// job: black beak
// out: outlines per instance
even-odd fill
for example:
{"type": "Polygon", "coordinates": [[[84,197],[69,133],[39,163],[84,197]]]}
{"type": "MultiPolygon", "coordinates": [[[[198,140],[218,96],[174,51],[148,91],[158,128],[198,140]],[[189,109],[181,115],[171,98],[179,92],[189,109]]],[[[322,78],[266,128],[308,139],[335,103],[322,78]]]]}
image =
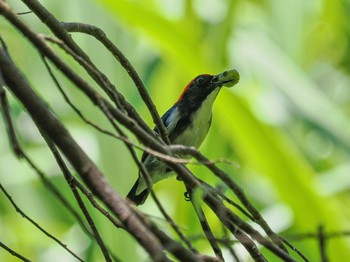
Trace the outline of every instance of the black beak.
{"type": "Polygon", "coordinates": [[[238,83],[240,78],[238,71],[234,69],[226,71],[225,71],[219,74],[213,76],[212,80],[210,81],[217,87],[223,87],[221,86],[231,87],[238,83]]]}

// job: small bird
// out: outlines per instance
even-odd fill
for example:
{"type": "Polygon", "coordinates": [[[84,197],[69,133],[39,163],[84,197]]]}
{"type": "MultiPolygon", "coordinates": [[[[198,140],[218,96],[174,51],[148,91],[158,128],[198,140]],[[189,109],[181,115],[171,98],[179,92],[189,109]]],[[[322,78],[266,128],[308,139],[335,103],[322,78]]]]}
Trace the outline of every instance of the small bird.
{"type": "MultiPolygon", "coordinates": [[[[172,144],[179,144],[199,148],[208,133],[212,120],[212,110],[213,104],[222,86],[232,87],[239,82],[239,75],[237,71],[233,69],[216,75],[203,74],[196,77],[188,83],[177,101],[161,118],[168,132],[169,138],[172,144]]],[[[141,161],[149,173],[153,185],[158,182],[175,174],[165,163],[145,151],[142,156],[141,161]]],[[[149,193],[149,190],[145,180],[139,171],[139,177],[126,197],[133,202],[137,205],[140,205],[144,203],[149,193]]],[[[157,127],[153,130],[158,133],[157,127]]]]}

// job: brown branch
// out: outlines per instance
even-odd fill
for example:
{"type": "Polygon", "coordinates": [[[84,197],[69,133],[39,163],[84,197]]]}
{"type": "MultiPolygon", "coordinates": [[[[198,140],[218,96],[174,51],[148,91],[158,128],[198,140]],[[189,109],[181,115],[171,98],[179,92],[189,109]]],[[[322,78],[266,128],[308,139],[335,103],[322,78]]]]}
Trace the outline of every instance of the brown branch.
{"type": "Polygon", "coordinates": [[[75,59],[79,57],[78,61],[87,72],[99,85],[107,94],[117,105],[121,109],[125,109],[132,118],[146,131],[150,134],[153,135],[152,131],[142,119],[138,114],[134,108],[127,102],[121,93],[116,90],[114,86],[102,72],[98,70],[94,64],[90,60],[86,53],[77,45],[59,21],[49,12],[36,0],[22,0],[41,20],[45,24],[46,24],[55,35],[57,37],[61,40],[76,54],[75,59]]]}
{"type": "Polygon", "coordinates": [[[2,111],[3,118],[5,123],[7,133],[10,143],[10,147],[13,152],[17,158],[19,158],[23,157],[23,153],[16,137],[14,127],[9,108],[9,105],[7,97],[5,87],[4,89],[5,83],[2,74],[2,73],[0,69],[0,100],[2,111]]]}
{"type": "MultiPolygon", "coordinates": [[[[126,136],[122,130],[116,125],[110,112],[102,104],[101,107],[105,114],[114,128],[120,135],[116,135],[108,131],[102,129],[90,121],[86,119],[80,111],[70,100],[59,83],[45,59],[43,58],[44,63],[49,73],[55,84],[63,96],[65,100],[82,119],[88,124],[100,131],[123,141],[126,145],[132,156],[139,168],[141,173],[144,177],[151,194],[156,203],[156,204],[163,215],[168,222],[181,239],[193,252],[198,253],[196,250],[186,238],[182,233],[179,228],[176,224],[166,212],[164,208],[154,193],[152,188],[150,176],[144,166],[139,160],[133,148],[136,147],[126,136]]],[[[56,43],[59,43],[61,47],[65,49],[69,54],[74,55],[65,46],[60,43],[49,37],[44,37],[44,38],[56,43]]],[[[164,157],[168,157],[166,155],[162,154],[164,157]]],[[[174,158],[172,159],[179,160],[174,158]]]]}
{"type": "MultiPolygon", "coordinates": [[[[22,97],[22,90],[17,90],[19,85],[23,89],[23,84],[18,82],[16,90],[16,83],[10,79],[5,79],[10,88],[22,102],[31,114],[39,128],[43,133],[54,135],[51,138],[69,160],[78,173],[92,190],[95,189],[94,193],[97,194],[122,221],[129,232],[134,235],[151,255],[153,259],[160,258],[156,255],[163,254],[158,252],[161,245],[157,243],[151,246],[142,238],[142,234],[149,234],[144,221],[135,217],[129,207],[109,186],[104,180],[101,173],[74,141],[72,142],[68,132],[64,128],[55,118],[51,120],[52,116],[42,105],[32,104],[31,98],[22,97]],[[33,114],[39,115],[47,122],[49,119],[49,127],[42,126],[41,119],[34,119],[33,114]],[[137,232],[133,229],[138,228],[137,232]]],[[[138,122],[126,115],[125,111],[115,108],[111,105],[90,87],[82,78],[77,75],[62,61],[57,56],[45,42],[36,34],[17,18],[7,5],[0,1],[0,9],[5,17],[32,42],[33,45],[45,56],[71,81],[79,88],[104,112],[110,112],[114,119],[127,128],[143,143],[149,146],[151,149],[170,156],[174,156],[173,152],[167,147],[155,140],[153,135],[141,128],[138,122]]],[[[221,203],[218,196],[210,191],[205,194],[204,200],[217,216],[231,232],[244,246],[256,261],[266,261],[251,238],[256,240],[265,246],[277,255],[287,261],[295,261],[287,253],[270,241],[265,239],[248,224],[235,215],[221,203]]],[[[183,164],[174,163],[165,160],[170,168],[175,171],[188,187],[193,190],[201,184],[183,164]]],[[[89,73],[97,76],[95,82],[101,82],[101,75],[96,72],[89,73]]],[[[80,64],[87,70],[95,68],[86,66],[84,62],[80,64]]],[[[157,237],[163,245],[166,243],[158,234],[157,237]]],[[[79,54],[79,60],[83,60],[90,61],[83,56],[79,54]]],[[[36,3],[36,1],[24,0],[25,2],[36,3]]],[[[108,84],[108,82],[104,81],[100,84],[108,84]]],[[[216,166],[208,163],[208,167],[216,166]]],[[[221,176],[225,179],[229,176],[221,176]]],[[[31,91],[30,87],[24,84],[31,91]]],[[[39,97],[34,97],[35,101],[39,97]]],[[[154,229],[152,233],[156,234],[154,229]]],[[[71,48],[76,52],[72,47],[67,44],[71,48]]],[[[27,88],[24,89],[27,93],[27,88]]]]}
{"type": "Polygon", "coordinates": [[[56,187],[48,178],[34,163],[29,157],[23,150],[19,143],[17,138],[9,108],[8,102],[5,89],[3,87],[3,82],[1,79],[1,70],[0,72],[0,102],[3,114],[4,121],[8,131],[8,135],[10,142],[10,147],[18,158],[24,158],[29,165],[37,174],[42,182],[45,186],[62,204],[75,218],[78,223],[81,227],[84,232],[89,236],[91,236],[91,232],[87,228],[81,217],[65,197],[61,193],[56,187]]]}
{"type": "Polygon", "coordinates": [[[208,261],[216,261],[214,258],[214,260],[209,257],[203,257],[202,255],[198,254],[194,255],[193,252],[191,252],[183,248],[182,245],[168,236],[151,222],[149,219],[144,216],[137,210],[135,210],[140,216],[140,220],[141,218],[144,222],[144,223],[148,225],[150,229],[156,235],[163,245],[166,250],[171,253],[180,261],[190,261],[188,262],[197,261],[206,261],[206,258],[208,258],[208,261]]]}
{"type": "MultiPolygon", "coordinates": [[[[111,198],[110,193],[114,191],[107,186],[108,190],[106,188],[106,183],[102,177],[100,172],[88,158],[84,152],[76,145],[75,141],[73,147],[67,142],[71,139],[67,131],[57,133],[55,126],[51,126],[40,122],[52,115],[45,112],[40,112],[49,115],[45,117],[41,116],[35,120],[39,106],[30,103],[33,97],[29,100],[27,93],[20,100],[24,99],[29,104],[25,105],[29,112],[32,108],[34,115],[34,121],[38,121],[37,125],[48,133],[54,135],[55,142],[58,146],[65,154],[77,171],[92,190],[98,188],[99,190],[95,193],[121,218],[127,220],[125,222],[137,223],[130,215],[124,216],[130,213],[123,208],[128,208],[123,205],[117,205],[123,203],[119,196],[115,196],[115,199],[111,198]],[[88,163],[88,170],[83,164],[88,163]]],[[[103,98],[99,96],[90,88],[88,84],[72,71],[66,64],[61,61],[41,39],[14,16],[11,10],[0,4],[0,10],[2,6],[4,15],[31,40],[36,47],[43,51],[48,58],[56,64],[57,68],[63,72],[79,87],[84,88],[84,92],[101,108],[106,105],[109,105],[103,98]]],[[[154,149],[171,156],[171,152],[160,144],[140,128],[134,124],[134,122],[116,109],[111,108],[114,117],[136,135],[143,143],[148,144],[154,149]]],[[[168,163],[171,168],[180,175],[187,186],[194,188],[200,184],[184,165],[168,163]]],[[[155,247],[152,243],[158,243],[154,241],[145,241],[142,230],[134,231],[133,232],[138,240],[143,243],[144,247],[151,248],[155,247]]],[[[12,81],[12,85],[23,85],[12,81]]],[[[149,252],[157,252],[153,249],[148,249],[149,252]]],[[[273,246],[268,247],[277,252],[273,246]]],[[[35,95],[34,102],[39,98],[35,95]]],[[[255,251],[255,248],[250,248],[251,251],[255,251]]],[[[225,207],[221,206],[221,209],[225,210],[225,207]]],[[[61,129],[61,124],[59,123],[59,129],[61,129]]],[[[23,92],[23,88],[18,91],[23,92]]],[[[41,109],[46,108],[41,105],[41,109]]],[[[54,117],[54,122],[58,122],[54,117]]],[[[211,206],[212,210],[215,207],[211,206]]],[[[128,223],[127,229],[130,225],[128,223]]],[[[131,229],[135,229],[133,226],[131,229]]]]}
{"type": "Polygon", "coordinates": [[[230,239],[229,238],[227,229],[224,226],[223,228],[223,232],[224,236],[220,240],[223,246],[227,248],[232,257],[235,262],[240,262],[240,260],[233,247],[232,243],[230,243],[230,239]]]}
{"type": "Polygon", "coordinates": [[[200,205],[201,205],[197,199],[192,197],[195,194],[200,194],[203,192],[194,191],[194,192],[189,188],[187,188],[187,194],[188,192],[191,196],[191,202],[196,213],[203,231],[205,235],[217,258],[222,260],[223,262],[224,260],[223,255],[221,250],[210,227],[208,222],[202,209],[200,205]]]}
{"type": "MultiPolygon", "coordinates": [[[[107,185],[100,172],[82,151],[73,140],[73,146],[66,143],[71,141],[71,137],[63,127],[53,118],[53,126],[47,125],[43,123],[39,124],[41,120],[47,118],[51,119],[51,115],[45,112],[43,104],[39,106],[31,104],[32,105],[24,105],[32,108],[27,111],[33,110],[34,115],[38,115],[37,109],[40,108],[45,117],[41,116],[35,120],[40,129],[46,129],[46,132],[55,135],[56,143],[65,154],[85,182],[109,207],[123,222],[131,232],[144,246],[150,253],[155,255],[159,250],[157,246],[158,241],[154,240],[146,240],[153,237],[148,235],[147,229],[140,225],[141,229],[134,225],[138,223],[130,212],[129,208],[125,205],[123,200],[107,185]],[[58,126],[58,129],[63,128],[63,132],[55,130],[58,126]]],[[[81,78],[77,75],[63,62],[56,56],[46,43],[29,28],[18,19],[6,4],[0,2],[0,9],[5,17],[18,29],[47,57],[55,64],[57,68],[61,71],[72,81],[96,104],[101,108],[106,107],[112,112],[113,116],[135,133],[137,133],[137,136],[144,141],[151,141],[150,145],[154,144],[160,146],[160,144],[130,119],[117,109],[112,107],[109,103],[100,96],[81,78]]],[[[28,100],[25,95],[23,99],[30,104],[32,99],[28,100]]],[[[11,85],[14,84],[18,86],[23,85],[12,81],[11,85]]],[[[34,101],[39,98],[35,95],[34,101]]]]}
{"type": "Polygon", "coordinates": [[[231,179],[229,175],[212,163],[208,163],[211,161],[199,152],[199,151],[192,147],[187,147],[175,145],[177,146],[171,146],[173,151],[188,154],[192,156],[202,163],[225,183],[236,195],[241,202],[252,215],[256,223],[260,225],[273,242],[277,244],[282,250],[288,253],[287,249],[285,247],[282,242],[277,235],[270,227],[259,212],[250,202],[244,193],[242,188],[231,179]]]}
{"type": "Polygon", "coordinates": [[[309,262],[308,258],[298,249],[294,246],[287,240],[279,236],[281,240],[282,241],[284,241],[282,242],[297,254],[301,257],[300,258],[304,260],[305,262],[309,262]]]}
{"type": "Polygon", "coordinates": [[[55,159],[63,174],[72,191],[74,196],[88,223],[93,233],[93,235],[98,245],[99,246],[104,257],[107,262],[111,262],[112,260],[109,253],[108,249],[103,241],[97,228],[83,201],[79,194],[79,193],[73,181],[74,181],[74,177],[73,176],[70,172],[63,159],[55,146],[50,140],[49,138],[45,138],[45,140],[47,144],[55,158],[55,159]]]}
{"type": "MultiPolygon", "coordinates": [[[[64,98],[65,100],[84,122],[100,131],[101,132],[117,138],[119,138],[119,137],[112,133],[108,131],[102,129],[87,119],[81,112],[70,100],[67,95],[64,91],[57,79],[53,73],[49,65],[46,61],[44,57],[42,57],[42,59],[52,79],[64,98]]],[[[73,183],[75,187],[78,187],[83,194],[87,197],[92,205],[104,215],[117,227],[123,227],[123,225],[121,224],[113,217],[102,207],[96,202],[91,193],[87,191],[85,187],[77,180],[72,176],[70,179],[71,183],[73,183]]]]}
{"type": "MultiPolygon", "coordinates": [[[[29,85],[24,76],[18,71],[16,67],[9,58],[7,53],[2,49],[0,52],[0,68],[6,84],[25,107],[40,130],[56,144],[65,155],[80,176],[89,187],[116,215],[123,223],[128,231],[139,241],[152,257],[161,257],[164,262],[168,260],[165,255],[159,242],[148,230],[134,214],[125,201],[109,185],[99,170],[86,154],[74,140],[62,124],[51,114],[46,105],[35,93],[29,85]]],[[[13,19],[13,13],[9,8],[6,3],[0,1],[0,11],[13,19]]]]}
{"type": "Polygon", "coordinates": [[[106,35],[103,30],[95,26],[87,24],[81,23],[67,23],[61,22],[62,26],[69,32],[77,32],[84,33],[90,35],[94,37],[102,43],[119,62],[130,76],[138,90],[141,97],[150,111],[153,121],[157,128],[163,140],[166,144],[170,144],[167,130],[161,120],[157,110],[148,92],[141,79],[134,68],[125,56],[117,47],[106,35]]]}
{"type": "MultiPolygon", "coordinates": [[[[195,253],[199,253],[198,252],[187,239],[182,233],[179,228],[173,220],[167,213],[165,209],[162,205],[157,197],[154,192],[152,186],[152,181],[150,175],[148,171],[138,158],[134,149],[131,145],[126,142],[125,143],[134,161],[140,169],[140,173],[143,177],[144,178],[149,191],[157,206],[160,211],[164,217],[168,222],[173,229],[178,235],[183,242],[195,253]]],[[[102,106],[102,108],[105,114],[108,118],[110,122],[118,133],[119,133],[119,137],[126,137],[122,130],[117,126],[113,120],[112,116],[108,110],[102,106]]]]}

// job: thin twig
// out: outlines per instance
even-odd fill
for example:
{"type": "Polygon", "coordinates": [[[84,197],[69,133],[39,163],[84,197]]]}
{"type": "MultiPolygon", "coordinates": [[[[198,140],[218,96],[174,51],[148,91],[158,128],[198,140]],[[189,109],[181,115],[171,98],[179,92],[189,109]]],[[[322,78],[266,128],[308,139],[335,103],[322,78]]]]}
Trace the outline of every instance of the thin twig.
{"type": "Polygon", "coordinates": [[[309,261],[307,257],[298,249],[294,246],[287,240],[284,238],[280,237],[280,238],[286,246],[287,246],[296,253],[306,262],[308,262],[309,261]]]}
{"type": "MultiPolygon", "coordinates": [[[[133,159],[138,166],[140,170],[140,173],[143,177],[144,178],[149,191],[157,206],[160,211],[164,217],[168,222],[173,229],[178,235],[183,242],[190,248],[192,252],[197,253],[199,253],[198,252],[187,239],[182,233],[178,226],[177,225],[170,216],[169,216],[154,192],[152,188],[152,181],[150,175],[148,171],[138,158],[132,146],[127,143],[125,143],[133,159]]],[[[110,122],[114,128],[119,134],[119,137],[126,137],[124,133],[118,126],[114,121],[112,116],[108,109],[102,106],[101,104],[101,107],[108,118],[110,122]]]]}
{"type": "MultiPolygon", "coordinates": [[[[168,260],[159,242],[132,212],[125,200],[120,197],[107,182],[102,174],[97,167],[75,141],[57,118],[52,115],[47,106],[36,94],[29,85],[25,78],[8,57],[7,53],[0,49],[0,66],[6,84],[26,108],[41,132],[43,132],[51,138],[65,155],[77,172],[87,184],[106,205],[120,218],[127,229],[142,245],[149,253],[153,257],[162,257],[164,261],[168,260]]],[[[30,35],[35,38],[36,44],[41,45],[39,38],[29,29],[23,24],[8,6],[6,3],[0,1],[0,9],[4,17],[30,35]]],[[[52,56],[51,50],[46,50],[52,56]]]]}
{"type": "Polygon", "coordinates": [[[121,228],[125,229],[125,226],[118,221],[114,216],[100,205],[95,199],[92,193],[87,190],[78,180],[73,177],[71,183],[73,183],[88,199],[93,206],[102,214],[108,219],[112,222],[112,224],[116,226],[117,228],[121,228]]]}
{"type": "MultiPolygon", "coordinates": [[[[284,236],[284,238],[288,239],[291,241],[303,241],[307,239],[316,239],[319,237],[319,233],[317,232],[308,232],[304,233],[290,234],[284,236]]],[[[325,233],[324,231],[324,238],[327,239],[335,238],[340,237],[350,237],[350,232],[349,230],[346,230],[342,231],[337,231],[325,233]]]]}
{"type": "Polygon", "coordinates": [[[8,252],[15,257],[16,257],[21,260],[26,262],[30,262],[31,261],[20,254],[10,248],[0,241],[0,247],[1,247],[7,251],[8,252]]]}
{"type": "MultiPolygon", "coordinates": [[[[144,227],[145,223],[138,220],[128,206],[108,185],[103,178],[102,174],[81,149],[76,144],[69,134],[62,126],[59,121],[55,121],[47,112],[47,108],[43,108],[41,104],[30,103],[29,98],[24,96],[23,90],[15,87],[21,86],[21,88],[28,92],[32,89],[27,87],[27,83],[23,83],[21,76],[17,77],[21,83],[15,83],[9,74],[3,74],[7,76],[7,82],[13,91],[25,106],[40,129],[49,135],[88,185],[115,213],[123,222],[126,227],[140,242],[151,255],[154,258],[167,258],[159,251],[158,238],[164,246],[165,241],[157,233],[157,239],[151,237],[147,238],[142,238],[146,234],[139,234],[141,230],[148,234],[155,233],[158,229],[153,230],[153,223],[151,233],[144,227]],[[45,125],[38,117],[42,117],[46,120],[45,125]],[[52,124],[55,124],[56,129],[50,130],[52,124]],[[34,112],[34,104],[37,108],[34,112]]],[[[0,2],[0,9],[5,18],[18,29],[32,42],[41,53],[50,59],[53,64],[91,99],[101,110],[104,106],[113,116],[113,118],[126,127],[143,143],[148,145],[152,149],[171,156],[174,156],[173,152],[168,148],[164,146],[151,135],[139,126],[133,119],[126,115],[124,110],[121,110],[112,106],[96,92],[90,86],[55,55],[46,43],[26,26],[8,9],[6,4],[0,2]]],[[[266,261],[250,237],[261,243],[277,255],[287,261],[294,261],[291,257],[269,240],[263,239],[261,235],[250,228],[248,224],[238,218],[228,209],[222,204],[220,198],[215,194],[210,191],[205,195],[204,200],[236,238],[239,239],[250,254],[257,261],[266,261]]],[[[188,187],[194,189],[201,184],[184,165],[167,161],[168,166],[180,176],[188,187]]],[[[50,22],[50,16],[46,16],[46,11],[36,0],[22,0],[31,6],[45,23],[51,23],[51,27],[57,26],[58,29],[54,28],[58,33],[61,28],[57,25],[50,22]]],[[[66,33],[58,38],[63,39],[69,34],[66,33]]],[[[41,101],[39,97],[35,97],[35,101],[41,101]]],[[[98,76],[95,80],[101,82],[98,76]]],[[[72,40],[68,37],[68,42],[72,40]]],[[[57,20],[53,18],[54,23],[57,20]]],[[[79,56],[85,59],[83,55],[79,56]]]]}
{"type": "Polygon", "coordinates": [[[326,250],[326,239],[324,233],[324,228],[321,224],[318,228],[318,240],[320,252],[321,257],[321,261],[323,262],[327,262],[329,261],[326,250]]]}
{"type": "MultiPolygon", "coordinates": [[[[248,218],[252,221],[254,222],[254,217],[250,214],[242,207],[229,198],[219,189],[211,187],[209,184],[204,181],[200,179],[197,179],[202,183],[203,187],[204,185],[206,190],[213,192],[213,193],[218,195],[229,204],[237,209],[248,218]]],[[[204,162],[203,165],[205,165],[204,162]]]]}
{"type": "Polygon", "coordinates": [[[223,225],[223,238],[221,238],[223,246],[227,248],[232,257],[235,262],[240,262],[240,259],[235,251],[232,243],[229,243],[229,238],[227,228],[226,229],[223,225]]]}
{"type": "Polygon", "coordinates": [[[202,193],[200,192],[194,192],[189,188],[187,188],[187,193],[191,195],[190,199],[194,209],[196,213],[203,231],[205,235],[217,258],[222,259],[220,260],[224,261],[223,255],[221,250],[210,227],[208,222],[202,209],[196,198],[192,197],[193,195],[197,193],[202,193]]]}
{"type": "MultiPolygon", "coordinates": [[[[10,147],[17,158],[21,158],[23,155],[23,153],[21,149],[15,134],[14,126],[12,120],[9,108],[9,105],[7,97],[5,87],[4,89],[5,83],[2,74],[1,69],[0,71],[0,101],[2,110],[2,113],[6,128],[8,137],[10,142],[10,147]]],[[[2,43],[3,45],[4,47],[4,43],[2,43]]],[[[6,46],[5,49],[6,51],[6,46]]]]}
{"type": "MultiPolygon", "coordinates": [[[[288,252],[286,248],[276,234],[270,227],[259,212],[250,202],[244,193],[242,188],[232,180],[228,174],[221,169],[219,169],[215,164],[209,163],[211,164],[203,164],[223,181],[236,195],[241,202],[252,215],[254,217],[254,221],[262,227],[262,228],[274,243],[276,243],[283,251],[288,252]]],[[[209,159],[202,155],[199,151],[192,147],[176,146],[170,146],[173,152],[179,152],[189,154],[195,158],[199,161],[204,163],[209,162],[209,159]]]]}
{"type": "Polygon", "coordinates": [[[10,146],[15,154],[19,158],[24,158],[32,169],[36,172],[42,182],[45,186],[57,199],[61,201],[62,205],[74,216],[76,220],[83,230],[87,235],[91,236],[91,232],[87,228],[85,224],[80,216],[70,203],[61,193],[45,174],[45,173],[40,170],[23,150],[20,145],[17,138],[9,108],[8,102],[5,89],[3,87],[3,83],[1,79],[1,70],[0,72],[0,101],[2,109],[4,121],[8,131],[8,135],[10,142],[10,146]]]}
{"type": "Polygon", "coordinates": [[[153,121],[157,128],[159,132],[161,137],[166,144],[170,144],[167,130],[164,125],[160,118],[159,114],[146,88],[141,79],[134,68],[125,56],[117,47],[106,35],[103,30],[95,26],[87,24],[81,23],[65,23],[61,22],[62,26],[69,32],[78,32],[87,34],[93,36],[103,44],[119,62],[130,76],[138,90],[141,97],[150,111],[153,121]]]}
{"type": "Polygon", "coordinates": [[[142,219],[144,223],[148,225],[150,229],[158,238],[162,243],[165,249],[166,250],[171,253],[180,261],[190,261],[188,262],[202,261],[204,262],[200,254],[194,254],[193,252],[183,248],[182,245],[168,236],[162,231],[157,227],[155,227],[155,224],[149,219],[145,216],[138,210],[134,207],[134,211],[139,215],[140,219],[142,219]]]}
{"type": "Polygon", "coordinates": [[[114,86],[102,72],[93,64],[88,56],[74,41],[71,37],[69,33],[65,30],[59,21],[37,0],[22,0],[39,18],[42,22],[48,26],[50,30],[54,33],[56,37],[63,41],[76,55],[76,56],[81,58],[79,62],[85,61],[81,64],[86,71],[106,93],[110,98],[117,106],[121,110],[126,110],[129,116],[133,118],[142,128],[150,134],[153,135],[152,131],[142,119],[136,111],[125,99],[120,92],[117,91],[114,86]]]}
{"type": "Polygon", "coordinates": [[[109,120],[115,129],[120,135],[116,135],[108,131],[104,130],[98,126],[87,119],[76,106],[72,103],[67,95],[64,91],[51,69],[43,56],[43,61],[49,73],[55,84],[63,96],[65,100],[80,117],[88,124],[92,126],[103,133],[107,134],[124,141],[130,152],[134,160],[140,168],[142,175],[146,176],[145,180],[148,182],[149,189],[153,198],[155,201],[159,209],[165,218],[179,236],[187,245],[193,252],[198,253],[196,250],[186,238],[182,233],[179,228],[167,213],[154,193],[152,189],[151,182],[148,172],[143,165],[138,159],[135,152],[131,146],[135,146],[126,136],[122,131],[115,123],[112,117],[106,108],[104,113],[108,116],[109,120]]]}
{"type": "Polygon", "coordinates": [[[33,11],[27,11],[23,12],[18,12],[17,15],[24,15],[33,13],[33,11]]]}
{"type": "Polygon", "coordinates": [[[99,246],[104,257],[107,262],[112,262],[108,249],[102,239],[93,219],[89,213],[75,185],[72,181],[73,181],[73,176],[70,172],[63,159],[55,146],[50,140],[50,139],[46,137],[45,140],[47,144],[55,158],[57,163],[61,170],[64,176],[72,191],[74,196],[88,223],[92,231],[98,245],[99,246]]]}
{"type": "Polygon", "coordinates": [[[44,229],[36,222],[23,212],[17,205],[12,198],[5,189],[0,182],[0,189],[9,201],[16,211],[17,212],[24,218],[30,222],[33,225],[47,236],[47,237],[52,239],[53,240],[67,251],[73,256],[80,261],[85,261],[82,259],[67,247],[67,245],[62,243],[61,241],[44,229]]]}
{"type": "MultiPolygon", "coordinates": [[[[123,140],[128,148],[134,160],[137,164],[143,174],[148,173],[148,172],[140,162],[137,157],[134,151],[130,146],[134,146],[122,131],[121,129],[116,126],[112,118],[112,117],[108,111],[105,112],[113,126],[120,135],[118,136],[108,131],[102,129],[90,121],[86,119],[86,118],[76,106],[71,102],[69,98],[64,91],[62,87],[53,73],[50,67],[43,57],[43,61],[49,73],[55,84],[63,96],[65,100],[72,108],[84,121],[98,130],[104,133],[112,136],[119,139],[123,140]]],[[[165,218],[179,236],[187,245],[193,252],[198,253],[195,249],[182,233],[179,228],[167,213],[154,193],[152,189],[150,181],[149,174],[148,174],[148,181],[150,189],[151,194],[157,205],[159,209],[165,218]]],[[[147,181],[147,177],[145,180],[147,181]]]]}

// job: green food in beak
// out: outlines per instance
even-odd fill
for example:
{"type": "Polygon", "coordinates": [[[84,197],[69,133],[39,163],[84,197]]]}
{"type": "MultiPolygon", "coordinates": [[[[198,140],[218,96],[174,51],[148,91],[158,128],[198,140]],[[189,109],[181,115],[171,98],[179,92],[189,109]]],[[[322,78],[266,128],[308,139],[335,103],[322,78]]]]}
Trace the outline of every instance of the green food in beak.
{"type": "Polygon", "coordinates": [[[234,86],[235,85],[239,82],[240,77],[238,71],[234,69],[232,69],[224,72],[218,75],[218,79],[220,83],[221,82],[223,86],[230,87],[234,86]]]}

